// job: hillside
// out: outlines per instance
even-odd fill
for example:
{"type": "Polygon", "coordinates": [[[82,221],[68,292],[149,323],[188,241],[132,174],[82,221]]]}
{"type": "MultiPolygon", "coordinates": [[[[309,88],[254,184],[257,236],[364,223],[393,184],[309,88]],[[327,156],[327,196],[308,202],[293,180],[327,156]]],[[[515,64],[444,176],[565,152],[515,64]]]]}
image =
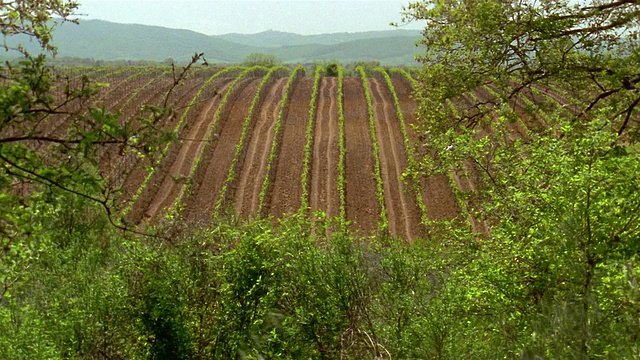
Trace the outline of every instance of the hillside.
{"type": "MultiPolygon", "coordinates": [[[[240,63],[248,54],[257,52],[275,55],[286,63],[311,62],[318,60],[335,60],[345,62],[364,60],[368,61],[375,60],[384,64],[395,65],[411,64],[416,50],[414,44],[419,38],[419,32],[401,30],[376,32],[328,34],[318,35],[302,35],[269,31],[251,35],[233,34],[217,36],[210,36],[188,30],[172,29],[162,27],[132,24],[120,24],[96,20],[87,20],[78,25],[64,24],[55,29],[54,42],[58,47],[60,56],[91,58],[98,60],[140,60],[163,61],[169,58],[185,62],[195,51],[204,52],[210,62],[223,63],[240,63]]],[[[25,46],[32,52],[38,51],[37,44],[25,42],[25,46]]],[[[15,44],[20,38],[9,39],[9,44],[15,44]]]]}
{"type": "Polygon", "coordinates": [[[333,45],[361,40],[379,39],[403,37],[412,38],[420,38],[420,31],[400,30],[376,31],[353,33],[337,33],[313,35],[304,35],[270,30],[254,34],[228,34],[217,36],[220,38],[232,42],[249,46],[262,47],[282,47],[304,45],[333,45]]]}

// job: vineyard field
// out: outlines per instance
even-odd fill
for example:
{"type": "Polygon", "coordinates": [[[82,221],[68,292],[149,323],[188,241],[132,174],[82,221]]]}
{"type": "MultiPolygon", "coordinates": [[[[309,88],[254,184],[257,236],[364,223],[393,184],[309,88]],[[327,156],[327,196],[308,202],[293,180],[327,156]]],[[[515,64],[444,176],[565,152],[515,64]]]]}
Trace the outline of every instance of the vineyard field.
{"type": "MultiPolygon", "coordinates": [[[[179,218],[187,223],[204,224],[218,216],[230,215],[242,219],[269,217],[276,220],[286,214],[302,212],[310,216],[327,216],[347,222],[350,229],[364,236],[385,234],[408,241],[424,236],[427,223],[432,220],[453,219],[461,213],[448,176],[420,179],[417,185],[403,175],[410,163],[415,162],[413,149],[419,137],[414,129],[416,104],[411,97],[413,83],[399,72],[369,71],[335,77],[321,75],[314,83],[314,74],[303,69],[236,68],[216,71],[197,70],[170,95],[177,113],[162,128],[176,133],[176,140],[168,144],[155,165],[145,167],[131,154],[120,154],[112,148],[105,151],[100,168],[121,190],[121,212],[126,221],[140,226],[161,223],[168,218],[179,218]]],[[[142,104],[160,104],[171,83],[170,71],[153,70],[97,72],[96,80],[113,83],[97,96],[96,105],[121,112],[123,120],[138,115],[142,104]]],[[[488,89],[479,95],[489,96],[488,89]]]]}

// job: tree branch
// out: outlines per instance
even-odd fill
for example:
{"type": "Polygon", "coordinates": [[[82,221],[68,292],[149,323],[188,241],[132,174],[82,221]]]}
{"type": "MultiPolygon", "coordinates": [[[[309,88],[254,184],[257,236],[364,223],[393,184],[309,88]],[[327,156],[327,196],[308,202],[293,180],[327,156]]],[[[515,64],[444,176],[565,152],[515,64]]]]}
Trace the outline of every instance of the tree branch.
{"type": "Polygon", "coordinates": [[[5,165],[4,167],[7,173],[27,179],[42,184],[47,184],[61,190],[86,199],[101,205],[105,211],[108,219],[112,226],[122,231],[144,236],[162,239],[165,240],[170,240],[169,238],[153,234],[145,233],[122,225],[114,221],[112,211],[108,204],[109,199],[108,196],[104,199],[100,199],[64,186],[57,182],[39,174],[35,171],[23,167],[7,158],[0,153],[0,160],[13,167],[30,176],[26,176],[23,174],[19,174],[13,171],[5,165]]]}

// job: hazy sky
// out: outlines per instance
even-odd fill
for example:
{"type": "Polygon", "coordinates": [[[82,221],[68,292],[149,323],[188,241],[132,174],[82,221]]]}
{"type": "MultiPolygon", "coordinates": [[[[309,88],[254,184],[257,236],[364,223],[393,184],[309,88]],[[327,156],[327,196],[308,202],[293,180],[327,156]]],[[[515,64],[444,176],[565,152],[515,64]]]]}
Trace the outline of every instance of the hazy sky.
{"type": "MultiPolygon", "coordinates": [[[[410,0],[365,1],[271,0],[254,1],[238,0],[234,1],[176,0],[78,0],[81,4],[79,13],[84,14],[80,19],[99,19],[122,23],[135,23],[193,30],[204,34],[215,35],[230,33],[254,33],[271,30],[308,34],[343,32],[355,32],[375,30],[390,30],[389,22],[400,22],[402,7],[408,4],[410,0]]],[[[419,29],[418,24],[411,24],[402,28],[419,29]]]]}

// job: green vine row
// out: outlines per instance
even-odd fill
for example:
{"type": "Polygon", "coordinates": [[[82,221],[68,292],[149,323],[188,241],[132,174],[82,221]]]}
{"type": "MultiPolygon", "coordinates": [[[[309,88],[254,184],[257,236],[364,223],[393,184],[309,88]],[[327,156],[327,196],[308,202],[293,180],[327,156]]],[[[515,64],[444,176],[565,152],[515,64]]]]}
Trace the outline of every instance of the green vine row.
{"type": "Polygon", "coordinates": [[[346,156],[345,133],[344,98],[343,85],[344,87],[344,70],[342,66],[338,66],[338,71],[338,110],[339,132],[339,150],[338,173],[338,193],[340,197],[340,218],[341,222],[346,222],[346,177],[345,168],[346,156]]]}
{"type": "Polygon", "coordinates": [[[321,66],[318,66],[315,71],[313,89],[309,106],[309,119],[306,130],[305,137],[306,141],[304,149],[303,167],[301,179],[302,190],[301,201],[301,209],[307,212],[310,206],[309,201],[309,176],[311,164],[311,159],[314,135],[314,130],[317,107],[319,88],[319,84],[322,73],[325,69],[321,66]]]}
{"type": "Polygon", "coordinates": [[[360,66],[355,69],[361,75],[362,84],[364,88],[367,105],[367,109],[369,117],[370,133],[373,145],[374,167],[374,176],[376,180],[376,195],[381,208],[380,215],[380,223],[379,227],[383,232],[387,230],[389,225],[388,223],[387,212],[384,199],[384,190],[381,172],[380,151],[376,134],[375,119],[370,90],[366,73],[363,67],[360,66]]]}

